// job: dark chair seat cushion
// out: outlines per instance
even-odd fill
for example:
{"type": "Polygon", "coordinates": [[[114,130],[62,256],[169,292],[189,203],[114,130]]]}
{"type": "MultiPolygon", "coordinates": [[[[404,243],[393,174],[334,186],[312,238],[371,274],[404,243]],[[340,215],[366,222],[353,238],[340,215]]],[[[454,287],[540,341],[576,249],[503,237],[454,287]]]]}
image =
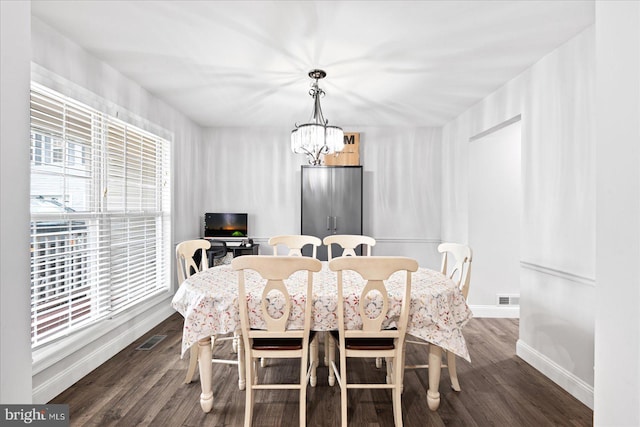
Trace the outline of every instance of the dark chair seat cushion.
{"type": "MultiPolygon", "coordinates": [[[[302,345],[303,341],[301,338],[254,338],[252,348],[258,350],[298,350],[302,349],[302,345]]],[[[315,333],[314,331],[311,331],[309,341],[313,340],[315,333]]]]}
{"type": "MultiPolygon", "coordinates": [[[[394,349],[394,338],[346,338],[345,341],[345,348],[353,350],[389,350],[394,349]]],[[[339,331],[330,331],[331,335],[337,340],[339,336],[339,331]]]]}

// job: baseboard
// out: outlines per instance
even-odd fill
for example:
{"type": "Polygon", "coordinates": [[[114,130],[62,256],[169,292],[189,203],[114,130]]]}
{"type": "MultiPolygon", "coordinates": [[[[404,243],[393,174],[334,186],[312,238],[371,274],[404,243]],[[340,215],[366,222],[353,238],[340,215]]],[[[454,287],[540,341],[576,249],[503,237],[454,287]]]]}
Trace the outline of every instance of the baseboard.
{"type": "Polygon", "coordinates": [[[520,306],[506,306],[484,305],[469,305],[474,317],[479,318],[520,318],[520,306]]]}
{"type": "Polygon", "coordinates": [[[572,373],[568,371],[521,340],[518,340],[516,346],[516,355],[522,359],[554,382],[581,402],[593,410],[594,394],[594,388],[572,373]]]}
{"type": "MultiPolygon", "coordinates": [[[[45,404],[112,357],[135,341],[140,337],[175,313],[168,303],[166,307],[162,307],[147,311],[134,320],[127,322],[127,326],[112,337],[106,339],[92,351],[76,361],[60,370],[32,390],[32,401],[36,404],[45,404]]],[[[52,367],[48,369],[56,369],[52,367]]]]}

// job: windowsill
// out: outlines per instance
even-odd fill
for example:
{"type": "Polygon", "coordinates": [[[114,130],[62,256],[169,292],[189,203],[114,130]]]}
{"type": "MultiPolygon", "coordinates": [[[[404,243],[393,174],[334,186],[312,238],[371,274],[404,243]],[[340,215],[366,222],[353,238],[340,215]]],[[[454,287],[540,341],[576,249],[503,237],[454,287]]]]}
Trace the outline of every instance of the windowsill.
{"type": "Polygon", "coordinates": [[[35,375],[63,360],[78,351],[86,347],[91,343],[99,339],[149,310],[152,310],[160,304],[169,304],[174,292],[165,291],[151,297],[139,305],[107,318],[97,324],[87,327],[68,336],[52,342],[32,351],[32,375],[35,375]]]}

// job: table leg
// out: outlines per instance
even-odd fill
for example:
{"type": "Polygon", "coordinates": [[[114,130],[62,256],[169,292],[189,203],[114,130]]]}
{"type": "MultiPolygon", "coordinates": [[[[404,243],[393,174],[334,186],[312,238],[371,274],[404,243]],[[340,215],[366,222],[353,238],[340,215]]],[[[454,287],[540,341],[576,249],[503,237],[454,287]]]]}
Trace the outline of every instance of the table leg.
{"type": "Polygon", "coordinates": [[[209,413],[213,406],[212,377],[212,355],[211,338],[207,337],[198,341],[198,360],[200,375],[200,379],[202,394],[201,392],[200,400],[201,406],[204,412],[209,413]]]}
{"type": "Polygon", "coordinates": [[[330,332],[326,331],[324,332],[320,332],[323,334],[324,350],[324,356],[323,360],[324,366],[330,366],[330,362],[329,351],[328,343],[332,340],[332,337],[330,336],[330,332]]]}
{"type": "Polygon", "coordinates": [[[434,411],[438,409],[440,402],[439,383],[440,381],[442,357],[442,348],[434,344],[429,344],[429,365],[428,372],[429,388],[427,391],[427,402],[430,410],[434,411]]]}

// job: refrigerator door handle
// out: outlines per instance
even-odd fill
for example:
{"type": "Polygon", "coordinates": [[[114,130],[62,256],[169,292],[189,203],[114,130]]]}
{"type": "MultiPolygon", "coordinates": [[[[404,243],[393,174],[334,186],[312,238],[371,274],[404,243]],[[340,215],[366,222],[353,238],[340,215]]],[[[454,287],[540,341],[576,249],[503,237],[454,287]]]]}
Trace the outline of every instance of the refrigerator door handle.
{"type": "Polygon", "coordinates": [[[326,222],[327,226],[327,230],[331,230],[330,221],[331,217],[329,216],[327,216],[327,220],[326,222]]]}
{"type": "Polygon", "coordinates": [[[334,229],[333,227],[334,232],[337,231],[337,216],[332,217],[334,218],[334,229]]]}

